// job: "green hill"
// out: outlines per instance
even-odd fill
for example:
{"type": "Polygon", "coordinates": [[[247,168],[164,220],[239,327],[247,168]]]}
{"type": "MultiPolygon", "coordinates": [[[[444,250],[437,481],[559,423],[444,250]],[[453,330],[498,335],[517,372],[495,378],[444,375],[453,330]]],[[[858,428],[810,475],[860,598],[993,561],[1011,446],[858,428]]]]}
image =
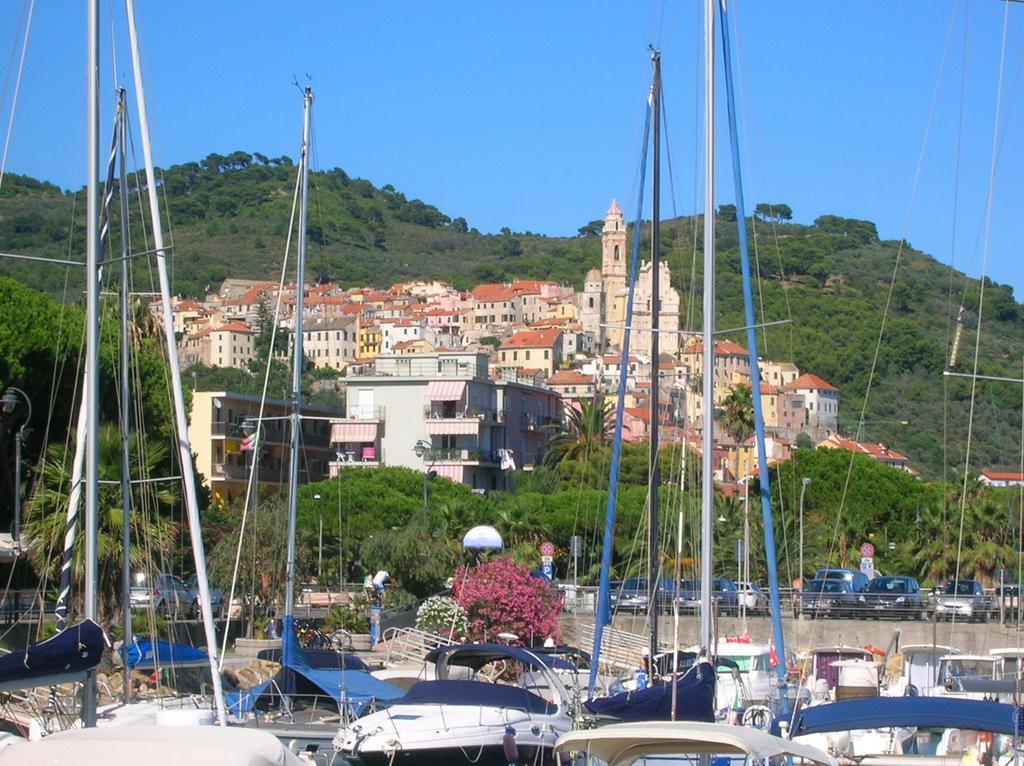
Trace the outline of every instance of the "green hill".
{"type": "MultiPolygon", "coordinates": [[[[841,422],[853,434],[870,378],[872,383],[865,419],[864,440],[884,441],[910,457],[913,465],[930,478],[943,476],[943,465],[962,470],[970,393],[969,380],[943,377],[962,296],[964,330],[956,370],[968,371],[973,359],[980,285],[904,243],[880,241],[873,223],[825,215],[808,225],[787,222],[788,207],[763,205],[748,225],[758,244],[758,299],[765,321],[792,319],[792,324],[766,330],[761,356],[792,361],[841,389],[841,422]],[[870,374],[897,253],[902,258],[873,378],[870,374]]],[[[390,186],[379,187],[336,168],[311,174],[308,262],[313,276],[352,285],[384,286],[412,278],[441,278],[463,288],[485,281],[540,277],[581,286],[587,270],[600,264],[599,223],[585,223],[575,237],[550,237],[507,231],[489,236],[419,200],[410,200],[390,186]]],[[[236,152],[172,167],[158,173],[168,210],[165,222],[173,242],[172,279],[177,294],[200,297],[227,276],[277,279],[285,246],[296,169],[291,159],[236,152]]],[[[80,258],[84,249],[84,193],[69,193],[30,178],[8,175],[0,197],[0,251],[80,258]]],[[[997,466],[1013,467],[1019,463],[1021,411],[1019,385],[981,382],[977,390],[971,470],[997,466]]],[[[1009,286],[986,284],[980,361],[982,373],[1019,377],[1024,345],[1021,310],[1009,286]]],[[[700,317],[700,304],[700,217],[671,220],[663,226],[662,255],[672,267],[674,284],[682,293],[684,316],[700,317]]],[[[718,323],[723,328],[743,325],[735,212],[726,206],[718,212],[718,323]]],[[[0,258],[0,272],[66,299],[79,299],[81,279],[58,268],[0,258]]],[[[133,250],[147,250],[147,239],[137,224],[133,229],[133,250]]],[[[152,270],[135,263],[136,286],[145,281],[152,270]]]]}

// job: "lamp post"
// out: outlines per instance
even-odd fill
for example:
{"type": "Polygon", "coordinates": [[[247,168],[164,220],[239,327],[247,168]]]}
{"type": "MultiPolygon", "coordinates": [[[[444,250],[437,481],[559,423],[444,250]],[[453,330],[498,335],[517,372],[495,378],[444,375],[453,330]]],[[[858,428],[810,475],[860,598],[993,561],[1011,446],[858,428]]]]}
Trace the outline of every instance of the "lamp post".
{"type": "Polygon", "coordinates": [[[812,482],[811,478],[807,477],[803,477],[801,481],[802,485],[799,500],[799,568],[798,573],[802,585],[804,573],[804,524],[803,519],[804,497],[807,486],[812,482]]]}
{"type": "Polygon", "coordinates": [[[425,462],[433,457],[433,450],[430,443],[425,440],[421,439],[416,442],[414,449],[416,456],[424,460],[423,486],[422,491],[423,519],[425,528],[428,521],[428,483],[430,476],[430,471],[433,466],[433,460],[428,467],[425,462]]]}
{"type": "Polygon", "coordinates": [[[19,394],[27,406],[27,414],[25,419],[15,436],[14,522],[12,528],[12,534],[14,549],[16,555],[20,553],[21,501],[21,474],[22,452],[26,431],[32,415],[32,403],[26,393],[20,389],[12,386],[7,388],[2,398],[2,409],[5,414],[12,414],[17,407],[19,394]]]}
{"type": "Polygon", "coordinates": [[[314,494],[314,499],[317,503],[318,507],[319,519],[318,550],[318,574],[317,578],[319,583],[322,573],[323,543],[323,516],[322,505],[320,504],[321,496],[320,494],[314,494]]]}

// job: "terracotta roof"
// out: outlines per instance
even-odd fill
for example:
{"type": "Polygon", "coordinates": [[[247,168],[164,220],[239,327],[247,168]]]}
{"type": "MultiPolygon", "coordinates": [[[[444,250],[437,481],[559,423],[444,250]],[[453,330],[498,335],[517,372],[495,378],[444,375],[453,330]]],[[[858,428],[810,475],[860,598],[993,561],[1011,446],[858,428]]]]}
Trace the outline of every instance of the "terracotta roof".
{"type": "Polygon", "coordinates": [[[501,284],[482,284],[475,287],[470,294],[472,298],[478,302],[500,302],[509,301],[516,297],[517,293],[509,286],[501,284]]]}
{"type": "MultiPolygon", "coordinates": [[[[621,360],[621,356],[617,355],[604,355],[602,358],[605,365],[613,364],[618,365],[621,360]]],[[[638,363],[640,362],[639,358],[633,355],[628,355],[628,363],[638,363]]]]}
{"type": "Polygon", "coordinates": [[[193,300],[186,299],[179,302],[174,310],[177,311],[205,311],[205,307],[193,300]]]}
{"type": "Polygon", "coordinates": [[[864,444],[835,435],[832,435],[818,446],[839,448],[868,455],[879,461],[906,462],[908,458],[880,443],[864,444]]]}
{"type": "Polygon", "coordinates": [[[557,329],[544,329],[542,330],[522,330],[516,333],[501,344],[500,348],[552,348],[557,342],[562,332],[557,329]]]}
{"type": "Polygon", "coordinates": [[[537,280],[519,280],[510,284],[510,289],[517,293],[539,293],[544,285],[553,284],[553,283],[537,280]]]}
{"type": "Polygon", "coordinates": [[[247,334],[255,334],[255,331],[247,325],[242,322],[236,322],[229,322],[217,328],[212,329],[212,332],[233,332],[247,334]]]}
{"type": "Polygon", "coordinates": [[[818,376],[811,373],[805,373],[790,383],[782,387],[785,389],[807,389],[816,390],[837,391],[836,388],[818,376]]]}
{"type": "Polygon", "coordinates": [[[761,394],[774,394],[778,392],[778,390],[776,387],[762,382],[760,388],[761,394]]]}
{"type": "MultiPolygon", "coordinates": [[[[739,355],[745,356],[748,355],[748,350],[740,345],[726,339],[715,340],[715,351],[716,355],[732,356],[739,355]]],[[[703,354],[704,350],[703,342],[699,340],[692,340],[684,349],[684,353],[688,353],[703,354]]]]}
{"type": "Polygon", "coordinates": [[[1003,481],[1024,481],[1024,474],[1013,472],[987,471],[983,471],[981,475],[992,480],[1003,481]]]}
{"type": "Polygon", "coordinates": [[[548,386],[563,385],[586,385],[593,384],[595,379],[594,376],[584,374],[576,370],[559,370],[547,379],[548,386]]]}

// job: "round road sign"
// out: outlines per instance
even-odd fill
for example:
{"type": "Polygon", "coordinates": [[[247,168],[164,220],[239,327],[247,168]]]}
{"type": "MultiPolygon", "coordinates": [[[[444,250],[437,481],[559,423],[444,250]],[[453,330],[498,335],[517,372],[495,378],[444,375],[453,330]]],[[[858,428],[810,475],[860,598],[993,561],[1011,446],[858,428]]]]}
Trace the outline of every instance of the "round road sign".
{"type": "Polygon", "coordinates": [[[540,552],[542,556],[553,556],[555,551],[555,546],[550,542],[543,542],[540,547],[540,552]]]}
{"type": "Polygon", "coordinates": [[[870,558],[869,557],[874,557],[875,549],[872,543],[867,542],[860,545],[860,553],[862,557],[870,558]]]}

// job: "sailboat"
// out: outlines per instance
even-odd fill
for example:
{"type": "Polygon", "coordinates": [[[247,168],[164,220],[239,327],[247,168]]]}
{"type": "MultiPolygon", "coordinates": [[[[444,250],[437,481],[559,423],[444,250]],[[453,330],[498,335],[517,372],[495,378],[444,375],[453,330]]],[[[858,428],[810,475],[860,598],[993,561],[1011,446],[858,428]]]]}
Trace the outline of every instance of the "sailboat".
{"type": "MultiPolygon", "coordinates": [[[[306,656],[298,640],[294,615],[296,582],[296,526],[302,441],[302,417],[303,327],[311,121],[314,95],[308,86],[303,93],[303,134],[299,165],[299,204],[292,356],[292,408],[290,416],[290,472],[288,486],[288,517],[284,607],[280,669],[273,678],[250,689],[227,695],[227,704],[233,720],[241,725],[270,731],[283,741],[294,743],[310,753],[331,752],[330,744],[341,723],[375,709],[378,703],[387,703],[402,696],[403,691],[372,676],[365,668],[351,666],[340,653],[336,664],[327,666],[306,656]]],[[[254,451],[258,452],[262,428],[254,430],[254,451]]]]}
{"type": "MultiPolygon", "coordinates": [[[[700,602],[699,654],[705,660],[696,667],[705,667],[713,674],[720,648],[714,641],[712,618],[713,558],[712,537],[714,425],[715,271],[715,51],[715,10],[722,19],[721,31],[725,68],[744,295],[744,304],[752,391],[760,391],[760,381],[745,222],[729,41],[728,17],[724,2],[705,1],[705,180],[703,316],[703,445],[700,602]]],[[[593,696],[604,625],[610,622],[609,603],[611,558],[626,365],[624,358],[621,370],[606,519],[590,690],[593,696]]],[[[767,458],[760,396],[753,396],[755,428],[773,626],[774,648],[785,657],[775,552],[767,458]]],[[[653,550],[657,539],[658,438],[657,372],[652,375],[651,407],[650,543],[653,550]]],[[[657,276],[659,135],[657,112],[660,96],[660,57],[655,53],[655,75],[652,101],[655,111],[655,127],[652,232],[652,272],[657,276]]],[[[657,360],[658,288],[655,280],[652,291],[652,360],[657,360]]],[[[656,605],[658,577],[655,551],[651,550],[648,581],[653,589],[648,602],[656,605]]],[[[650,658],[657,655],[657,609],[652,609],[650,658]]],[[[622,354],[627,356],[632,308],[632,293],[628,302],[622,354]]],[[[641,219],[638,214],[630,278],[631,290],[635,280],[635,266],[641,219]]],[[[779,688],[785,684],[785,665],[776,663],[779,688]]],[[[785,711],[784,696],[779,693],[777,712],[785,711]]],[[[675,686],[678,675],[674,673],[665,686],[675,686]]],[[[642,167],[646,164],[646,140],[642,167]]],[[[671,717],[678,712],[672,704],[671,717]]]]}

